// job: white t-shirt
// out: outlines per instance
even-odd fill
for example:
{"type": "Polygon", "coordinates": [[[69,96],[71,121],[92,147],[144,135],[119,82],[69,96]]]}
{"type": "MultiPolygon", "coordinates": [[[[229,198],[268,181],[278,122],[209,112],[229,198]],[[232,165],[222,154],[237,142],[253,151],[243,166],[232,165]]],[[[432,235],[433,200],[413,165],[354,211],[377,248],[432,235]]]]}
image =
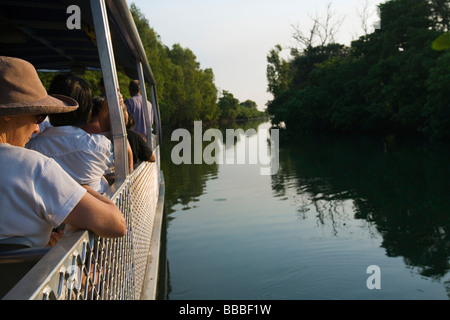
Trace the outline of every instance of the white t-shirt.
{"type": "Polygon", "coordinates": [[[0,240],[12,237],[25,237],[32,246],[44,246],[49,242],[51,231],[61,224],[85,194],[86,190],[70,177],[54,160],[34,151],[0,142],[0,174],[1,178],[0,189],[0,240]]]}
{"type": "Polygon", "coordinates": [[[107,181],[104,177],[105,171],[112,166],[113,156],[112,147],[112,142],[106,136],[99,134],[90,134],[79,128],[71,126],[63,126],[59,127],[49,127],[28,142],[26,147],[39,152],[47,156],[56,160],[66,172],[81,185],[88,185],[96,191],[103,194],[109,186],[107,181]]]}

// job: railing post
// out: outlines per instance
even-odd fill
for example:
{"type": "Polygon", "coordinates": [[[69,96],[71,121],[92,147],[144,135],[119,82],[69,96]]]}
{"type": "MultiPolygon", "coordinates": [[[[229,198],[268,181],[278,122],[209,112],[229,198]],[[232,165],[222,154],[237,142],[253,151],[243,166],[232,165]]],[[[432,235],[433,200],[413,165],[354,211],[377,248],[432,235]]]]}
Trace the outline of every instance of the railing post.
{"type": "Polygon", "coordinates": [[[148,101],[145,82],[143,71],[142,64],[139,60],[137,63],[137,68],[139,79],[143,104],[144,110],[145,122],[147,133],[147,142],[149,146],[153,151],[154,149],[152,135],[152,121],[154,118],[150,112],[152,112],[145,106],[147,106],[146,102],[148,101]]]}
{"type": "Polygon", "coordinates": [[[90,1],[94,24],[99,55],[109,109],[111,128],[111,133],[114,145],[115,173],[116,181],[125,181],[129,172],[128,166],[127,137],[124,122],[123,110],[119,103],[117,90],[119,87],[117,77],[116,67],[106,7],[104,0],[92,0],[90,1]]]}
{"type": "Polygon", "coordinates": [[[158,140],[157,144],[161,146],[162,144],[162,131],[160,113],[159,106],[157,98],[156,89],[156,85],[152,85],[150,89],[151,90],[151,94],[153,106],[154,115],[155,127],[156,134],[158,138],[158,140]]]}

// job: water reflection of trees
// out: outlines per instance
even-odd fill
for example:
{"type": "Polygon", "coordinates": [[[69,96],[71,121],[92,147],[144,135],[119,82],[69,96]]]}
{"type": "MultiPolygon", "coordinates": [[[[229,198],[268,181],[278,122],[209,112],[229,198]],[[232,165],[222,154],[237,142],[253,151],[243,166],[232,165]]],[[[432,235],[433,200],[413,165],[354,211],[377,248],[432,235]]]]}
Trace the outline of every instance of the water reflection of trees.
{"type": "Polygon", "coordinates": [[[171,154],[172,148],[179,142],[171,142],[171,131],[166,131],[163,136],[163,145],[161,149],[161,164],[164,175],[166,188],[165,199],[165,210],[168,215],[176,210],[172,209],[177,205],[182,205],[184,209],[189,209],[192,203],[198,202],[198,198],[203,194],[208,180],[217,179],[218,167],[216,164],[211,165],[199,164],[186,165],[188,164],[175,165],[171,160],[171,154]]]}
{"type": "MultiPolygon", "coordinates": [[[[205,192],[207,180],[217,179],[219,167],[216,163],[209,165],[202,161],[202,164],[186,164],[176,165],[172,162],[171,157],[172,148],[180,142],[171,142],[171,137],[173,129],[165,129],[163,133],[163,143],[161,149],[161,163],[165,181],[165,203],[164,208],[167,221],[165,221],[162,239],[160,278],[158,297],[166,300],[171,290],[169,261],[166,256],[167,231],[168,225],[173,218],[171,214],[177,210],[176,206],[180,205],[186,210],[196,206],[194,205],[205,192]]],[[[249,129],[253,129],[257,130],[258,126],[267,120],[262,119],[253,121],[223,123],[216,128],[222,132],[222,137],[226,137],[226,129],[242,129],[245,133],[249,129]]],[[[194,137],[194,124],[192,127],[186,128],[190,133],[192,138],[194,137]]],[[[239,135],[233,141],[233,146],[243,138],[239,135]]],[[[217,129],[213,127],[202,126],[202,133],[209,129],[217,129]]],[[[212,142],[202,142],[202,151],[212,142]]],[[[191,154],[194,155],[194,146],[192,146],[191,154]]],[[[223,139],[216,143],[223,144],[223,139]]]]}
{"type": "Polygon", "coordinates": [[[276,196],[289,197],[289,192],[295,191],[293,197],[300,200],[299,213],[313,204],[318,214],[317,219],[320,224],[331,223],[336,234],[346,218],[339,209],[345,201],[352,200],[354,208],[352,213],[355,219],[363,219],[376,228],[383,238],[382,244],[388,256],[395,257],[402,256],[407,266],[417,269],[420,274],[432,278],[439,279],[450,270],[449,260],[450,246],[450,171],[449,167],[450,153],[447,146],[441,146],[419,141],[397,141],[393,139],[342,137],[320,137],[304,137],[294,145],[283,144],[280,153],[280,172],[272,178],[272,188],[276,196]]]}
{"type": "MultiPolygon", "coordinates": [[[[179,143],[178,141],[172,142],[171,139],[172,130],[166,130],[163,135],[163,145],[161,149],[162,168],[164,175],[166,185],[165,208],[167,213],[173,212],[176,205],[182,205],[184,209],[188,209],[195,204],[200,196],[204,194],[207,180],[217,179],[218,171],[218,165],[215,163],[209,165],[202,161],[202,164],[195,164],[185,165],[187,164],[175,165],[171,160],[171,152],[173,147],[179,143]]],[[[202,133],[209,129],[219,129],[224,139],[226,138],[226,130],[231,129],[236,130],[241,129],[245,133],[251,133],[253,130],[247,131],[252,128],[256,132],[260,124],[267,120],[261,119],[260,120],[237,122],[230,122],[221,124],[217,127],[208,127],[203,124],[202,133]]],[[[194,154],[194,126],[185,128],[191,133],[192,141],[192,158],[194,154]]],[[[233,145],[239,142],[243,137],[237,134],[233,141],[233,145]]],[[[211,143],[210,141],[202,142],[202,150],[211,143]]],[[[221,139],[218,143],[225,146],[225,142],[221,139]]]]}

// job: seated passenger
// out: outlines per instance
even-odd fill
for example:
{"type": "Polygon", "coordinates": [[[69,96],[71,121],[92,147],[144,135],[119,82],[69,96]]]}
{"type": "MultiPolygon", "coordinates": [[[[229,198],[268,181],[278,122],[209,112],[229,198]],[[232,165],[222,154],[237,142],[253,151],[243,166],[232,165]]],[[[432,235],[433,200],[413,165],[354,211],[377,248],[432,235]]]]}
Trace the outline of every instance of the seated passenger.
{"type": "Polygon", "coordinates": [[[0,246],[13,245],[28,247],[40,247],[48,244],[52,230],[63,223],[75,228],[90,230],[102,237],[120,237],[126,234],[126,224],[122,213],[112,201],[96,192],[92,188],[80,185],[54,160],[45,156],[38,152],[24,148],[33,133],[39,133],[39,124],[45,119],[46,115],[72,112],[78,108],[77,101],[68,97],[59,95],[48,95],[38,76],[34,67],[29,63],[21,59],[9,57],[0,57],[0,175],[2,179],[0,186],[0,246]]]}
{"type": "Polygon", "coordinates": [[[104,99],[100,97],[94,97],[93,100],[91,116],[86,125],[82,127],[82,129],[89,133],[94,134],[101,134],[102,132],[98,118],[99,113],[104,99]]]}
{"type": "Polygon", "coordinates": [[[156,160],[155,156],[151,149],[140,134],[133,129],[135,124],[134,119],[128,112],[125,107],[123,111],[124,113],[124,120],[126,125],[127,135],[128,140],[132,150],[133,156],[133,163],[136,164],[139,162],[147,161],[150,162],[155,162],[156,160]]]}
{"type": "MultiPolygon", "coordinates": [[[[99,130],[96,128],[99,128],[102,133],[111,139],[112,139],[110,129],[111,131],[111,126],[109,110],[109,106],[107,101],[106,96],[102,95],[94,98],[93,103],[100,106],[97,117],[97,123],[93,124],[87,129],[89,133],[93,133],[99,130]]],[[[130,174],[133,170],[133,153],[129,142],[127,139],[127,149],[129,170],[130,174]]],[[[126,108],[123,102],[123,97],[119,92],[119,104],[122,105],[122,109],[126,108]]]]}
{"type": "Polygon", "coordinates": [[[78,102],[79,106],[76,110],[66,113],[54,114],[49,115],[51,126],[31,140],[26,147],[39,152],[54,159],[81,185],[88,185],[98,192],[103,193],[108,189],[109,185],[104,175],[108,168],[112,166],[113,156],[113,147],[111,141],[103,135],[99,134],[90,134],[80,128],[87,124],[92,108],[92,98],[90,88],[86,81],[72,74],[63,74],[55,76],[49,88],[49,94],[62,94],[70,97],[74,99],[78,102]]]}

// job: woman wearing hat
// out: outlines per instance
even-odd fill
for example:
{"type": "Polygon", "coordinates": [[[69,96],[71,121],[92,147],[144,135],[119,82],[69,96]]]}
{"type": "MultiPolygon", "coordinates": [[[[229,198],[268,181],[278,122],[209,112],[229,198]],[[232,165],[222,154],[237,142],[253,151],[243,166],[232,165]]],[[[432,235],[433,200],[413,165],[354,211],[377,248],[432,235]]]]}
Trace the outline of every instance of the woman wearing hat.
{"type": "Polygon", "coordinates": [[[96,192],[90,187],[84,187],[76,182],[53,160],[35,151],[23,148],[34,133],[39,133],[39,124],[49,114],[71,112],[79,106],[76,101],[68,97],[57,95],[49,96],[41,82],[34,67],[24,60],[10,57],[0,57],[0,175],[2,179],[0,186],[0,247],[14,245],[30,247],[44,246],[48,244],[52,230],[62,223],[81,229],[87,229],[103,237],[122,237],[126,232],[126,225],[123,215],[112,201],[96,192]]]}

